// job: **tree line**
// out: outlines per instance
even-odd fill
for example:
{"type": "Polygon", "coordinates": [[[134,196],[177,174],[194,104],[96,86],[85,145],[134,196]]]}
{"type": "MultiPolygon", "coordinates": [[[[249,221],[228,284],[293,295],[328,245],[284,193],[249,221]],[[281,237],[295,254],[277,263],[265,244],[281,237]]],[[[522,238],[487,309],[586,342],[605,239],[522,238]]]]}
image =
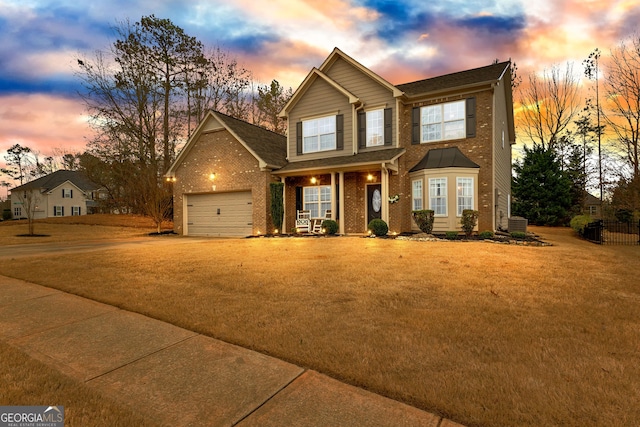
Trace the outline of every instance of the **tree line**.
{"type": "Polygon", "coordinates": [[[530,74],[525,84],[516,88],[515,93],[519,106],[516,125],[518,132],[527,142],[524,146],[521,159],[515,162],[512,190],[514,214],[528,218],[531,224],[554,225],[567,224],[572,216],[589,213],[585,210],[589,193],[600,199],[604,214],[611,217],[640,219],[640,168],[638,151],[640,139],[640,38],[635,37],[621,42],[610,50],[610,54],[605,59],[599,49],[595,49],[582,63],[584,75],[588,83],[585,89],[581,84],[581,79],[571,63],[545,70],[542,74],[530,74]]]}

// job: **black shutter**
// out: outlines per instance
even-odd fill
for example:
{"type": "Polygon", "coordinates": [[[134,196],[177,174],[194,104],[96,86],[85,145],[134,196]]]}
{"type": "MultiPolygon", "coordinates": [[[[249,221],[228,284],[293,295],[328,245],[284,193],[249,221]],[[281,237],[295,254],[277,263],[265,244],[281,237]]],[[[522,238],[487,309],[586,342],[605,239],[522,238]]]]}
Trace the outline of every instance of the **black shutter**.
{"type": "Polygon", "coordinates": [[[296,189],[296,210],[298,211],[303,210],[302,204],[303,194],[303,187],[297,186],[296,189]]]}
{"type": "Polygon", "coordinates": [[[415,144],[420,144],[420,107],[414,107],[412,110],[412,144],[417,145],[415,144]]]}
{"type": "Polygon", "coordinates": [[[476,136],[476,97],[466,98],[466,137],[471,138],[476,136]]]}
{"type": "Polygon", "coordinates": [[[343,114],[340,114],[336,116],[336,150],[343,150],[344,148],[344,134],[343,130],[344,124],[344,118],[343,114]]]}
{"type": "Polygon", "coordinates": [[[302,126],[302,122],[297,122],[296,125],[296,151],[298,155],[299,155],[303,153],[303,146],[302,141],[303,143],[302,126]]]}
{"type": "Polygon", "coordinates": [[[384,145],[392,145],[392,109],[387,107],[384,111],[384,145]]]}
{"type": "Polygon", "coordinates": [[[61,213],[62,215],[60,216],[64,216],[64,206],[61,206],[61,213]]]}
{"type": "Polygon", "coordinates": [[[65,196],[65,189],[64,188],[60,191],[62,191],[62,198],[66,197],[65,196]]]}
{"type": "Polygon", "coordinates": [[[70,193],[70,198],[73,198],[73,191],[71,188],[70,193]]]}
{"type": "Polygon", "coordinates": [[[358,112],[357,119],[357,126],[358,130],[357,134],[358,138],[358,148],[366,148],[366,112],[358,112]]]}

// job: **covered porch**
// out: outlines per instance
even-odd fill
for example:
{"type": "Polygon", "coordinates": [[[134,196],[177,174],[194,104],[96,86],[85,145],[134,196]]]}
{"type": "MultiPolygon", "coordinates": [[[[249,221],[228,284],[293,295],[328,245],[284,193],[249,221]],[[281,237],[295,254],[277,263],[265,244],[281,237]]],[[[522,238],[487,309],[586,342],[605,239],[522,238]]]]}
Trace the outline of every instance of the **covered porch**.
{"type": "Polygon", "coordinates": [[[389,224],[389,205],[388,201],[393,181],[397,181],[398,164],[397,160],[404,153],[405,149],[388,149],[347,156],[313,160],[291,163],[279,170],[273,172],[284,184],[284,211],[283,232],[296,232],[302,216],[309,219],[313,232],[322,221],[329,218],[338,222],[338,234],[361,234],[367,232],[367,225],[372,218],[380,218],[389,224]]]}

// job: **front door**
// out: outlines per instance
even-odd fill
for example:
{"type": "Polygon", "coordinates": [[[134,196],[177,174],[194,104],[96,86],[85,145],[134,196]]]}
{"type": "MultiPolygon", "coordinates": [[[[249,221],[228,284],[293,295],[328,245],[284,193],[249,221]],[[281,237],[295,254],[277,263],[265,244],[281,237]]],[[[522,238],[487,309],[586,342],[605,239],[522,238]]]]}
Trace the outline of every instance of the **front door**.
{"type": "Polygon", "coordinates": [[[373,219],[377,218],[381,218],[382,199],[381,194],[381,184],[371,184],[367,186],[367,224],[373,219]]]}

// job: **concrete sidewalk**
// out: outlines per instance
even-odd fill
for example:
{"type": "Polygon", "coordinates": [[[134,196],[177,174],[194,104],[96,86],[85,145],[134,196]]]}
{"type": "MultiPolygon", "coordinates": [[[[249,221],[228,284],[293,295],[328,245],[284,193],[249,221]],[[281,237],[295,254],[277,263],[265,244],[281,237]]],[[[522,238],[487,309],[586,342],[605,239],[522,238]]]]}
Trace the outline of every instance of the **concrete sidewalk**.
{"type": "Polygon", "coordinates": [[[144,415],[155,418],[160,413],[169,426],[400,426],[462,427],[456,423],[407,405],[340,382],[316,372],[134,313],[35,284],[0,276],[0,339],[73,378],[79,380],[129,406],[144,415]]]}

